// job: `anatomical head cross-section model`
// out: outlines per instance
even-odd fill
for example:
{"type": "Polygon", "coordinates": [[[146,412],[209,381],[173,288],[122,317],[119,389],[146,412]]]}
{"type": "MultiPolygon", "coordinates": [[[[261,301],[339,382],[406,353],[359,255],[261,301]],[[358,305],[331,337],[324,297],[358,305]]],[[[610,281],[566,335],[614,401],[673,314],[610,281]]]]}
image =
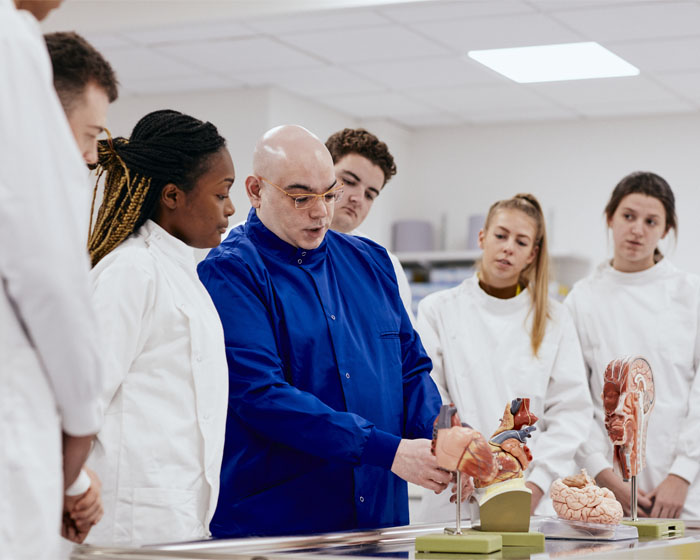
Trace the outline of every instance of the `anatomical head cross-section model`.
{"type": "Polygon", "coordinates": [[[646,434],[649,416],[653,408],[655,400],[654,382],[651,367],[645,359],[640,357],[629,357],[611,361],[605,371],[602,397],[605,411],[605,425],[614,447],[614,464],[625,481],[640,473],[645,465],[646,434]]]}

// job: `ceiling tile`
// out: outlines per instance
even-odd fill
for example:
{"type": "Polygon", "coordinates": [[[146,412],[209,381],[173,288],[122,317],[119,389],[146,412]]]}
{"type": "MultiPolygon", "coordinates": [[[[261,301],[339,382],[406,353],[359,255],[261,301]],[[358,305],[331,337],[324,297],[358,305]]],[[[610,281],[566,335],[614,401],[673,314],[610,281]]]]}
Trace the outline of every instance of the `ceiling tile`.
{"type": "Polygon", "coordinates": [[[231,21],[221,22],[215,22],[159,27],[145,28],[127,31],[122,34],[134,42],[145,45],[150,45],[196,41],[211,41],[217,39],[227,39],[255,35],[253,31],[240,24],[231,21]]]}
{"type": "Polygon", "coordinates": [[[584,10],[576,10],[558,13],[554,17],[582,34],[590,40],[616,42],[631,40],[700,35],[700,4],[688,1],[668,0],[662,2],[606,7],[600,7],[584,10]]]}
{"type": "Polygon", "coordinates": [[[528,4],[541,11],[546,12],[554,12],[603,7],[633,5],[639,5],[650,0],[526,0],[528,4]]]}
{"type": "Polygon", "coordinates": [[[442,126],[457,126],[465,123],[465,119],[459,116],[440,112],[436,112],[432,113],[428,113],[411,115],[403,115],[399,118],[394,117],[394,119],[401,124],[412,128],[416,128],[442,126]]]}
{"type": "MultiPolygon", "coordinates": [[[[220,74],[234,73],[251,70],[256,71],[279,68],[289,68],[315,66],[322,65],[319,61],[283,44],[268,38],[260,38],[229,40],[208,42],[188,43],[158,47],[157,50],[172,57],[187,61],[220,74]]],[[[232,78],[244,80],[242,76],[233,75],[232,78]]]]}
{"type": "Polygon", "coordinates": [[[126,87],[131,80],[170,78],[175,77],[188,77],[201,73],[198,69],[191,64],[174,60],[165,55],[145,47],[128,47],[126,48],[104,49],[103,53],[105,58],[111,63],[121,83],[126,87]]]}
{"type": "Polygon", "coordinates": [[[662,40],[628,43],[606,45],[606,47],[616,54],[639,68],[642,73],[647,72],[661,73],[700,69],[700,35],[699,37],[668,40],[662,40]]]}
{"type": "Polygon", "coordinates": [[[442,57],[429,57],[410,60],[394,61],[390,64],[379,63],[351,64],[347,66],[352,70],[369,78],[397,90],[406,89],[448,87],[470,84],[487,84],[500,83],[505,79],[472,60],[454,56],[444,56],[442,57]]]}
{"type": "Polygon", "coordinates": [[[700,104],[700,72],[688,72],[690,73],[667,74],[657,76],[656,80],[676,92],[678,96],[691,101],[696,104],[700,104]]]}
{"type": "Polygon", "coordinates": [[[286,35],[280,37],[285,43],[299,47],[305,51],[320,56],[333,63],[340,63],[397,59],[408,59],[416,57],[447,54],[447,50],[431,41],[399,26],[396,25],[356,29],[340,35],[337,31],[328,31],[286,35]]]}
{"type": "Polygon", "coordinates": [[[462,115],[472,123],[485,124],[517,122],[528,122],[558,120],[567,120],[579,118],[576,112],[552,105],[553,106],[536,108],[532,107],[517,109],[513,109],[506,107],[496,110],[483,110],[477,111],[469,110],[464,112],[462,115]]]}
{"type": "Polygon", "coordinates": [[[362,118],[389,117],[400,117],[406,115],[421,115],[435,111],[435,109],[396,93],[388,92],[373,94],[366,94],[331,96],[324,97],[320,102],[347,114],[362,118]]]}
{"type": "Polygon", "coordinates": [[[435,22],[410,26],[424,34],[452,48],[458,54],[465,54],[471,50],[576,42],[581,41],[582,37],[545,15],[535,15],[510,16],[487,18],[480,18],[435,22]]]}
{"type": "Polygon", "coordinates": [[[418,2],[411,4],[405,4],[378,8],[379,12],[386,15],[399,22],[406,23],[422,23],[430,21],[443,20],[524,13],[533,13],[534,9],[521,0],[472,0],[468,1],[457,0],[455,1],[442,1],[418,2]]]}
{"type": "Polygon", "coordinates": [[[576,107],[582,105],[602,103],[615,103],[675,100],[677,96],[643,76],[635,77],[581,80],[562,82],[553,82],[527,85],[527,87],[567,107],[576,107]]]}
{"type": "Polygon", "coordinates": [[[159,79],[151,79],[131,80],[124,88],[127,93],[142,94],[169,94],[186,92],[201,91],[220,89],[235,89],[242,86],[240,82],[206,74],[203,74],[190,77],[186,77],[159,79]]]}
{"type": "Polygon", "coordinates": [[[282,17],[262,18],[246,21],[246,25],[253,29],[263,33],[276,34],[285,34],[306,31],[318,30],[322,31],[335,30],[343,30],[381,25],[386,25],[391,22],[374,11],[366,10],[328,10],[321,12],[313,12],[282,17]]]}
{"type": "Polygon", "coordinates": [[[696,110],[691,104],[680,100],[668,99],[670,100],[650,101],[637,101],[597,104],[582,104],[577,107],[577,111],[583,115],[589,117],[611,117],[634,116],[653,115],[686,113],[696,110]]]}
{"type": "Polygon", "coordinates": [[[515,85],[500,85],[498,86],[473,86],[454,88],[439,88],[428,90],[418,90],[410,92],[411,97],[447,111],[462,114],[469,114],[486,110],[518,109],[523,108],[545,108],[550,107],[552,103],[526,88],[515,85]]]}
{"type": "Polygon", "coordinates": [[[247,72],[240,76],[248,86],[273,86],[282,88],[302,96],[316,98],[328,95],[376,92],[384,90],[383,86],[347,70],[332,66],[319,66],[319,67],[269,71],[265,72],[247,72]]]}
{"type": "Polygon", "coordinates": [[[82,36],[92,45],[99,50],[134,46],[132,41],[127,40],[121,33],[95,33],[93,34],[86,34],[82,36]]]}

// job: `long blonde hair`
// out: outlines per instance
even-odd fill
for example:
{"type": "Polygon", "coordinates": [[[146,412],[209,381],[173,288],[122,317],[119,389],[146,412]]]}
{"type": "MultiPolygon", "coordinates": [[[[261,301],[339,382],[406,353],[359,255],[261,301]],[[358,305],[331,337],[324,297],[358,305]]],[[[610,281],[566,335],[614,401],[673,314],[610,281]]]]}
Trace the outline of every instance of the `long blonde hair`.
{"type": "Polygon", "coordinates": [[[530,336],[533,355],[537,356],[546,331],[546,324],[550,316],[548,296],[549,280],[549,260],[545,222],[543,213],[539,202],[533,194],[518,194],[509,199],[498,201],[491,206],[487,215],[484,227],[484,232],[488,230],[491,221],[496,212],[506,209],[514,209],[522,212],[533,219],[536,225],[536,232],[533,246],[536,251],[535,259],[522,270],[519,277],[519,283],[525,287],[529,288],[533,318],[530,336]]]}

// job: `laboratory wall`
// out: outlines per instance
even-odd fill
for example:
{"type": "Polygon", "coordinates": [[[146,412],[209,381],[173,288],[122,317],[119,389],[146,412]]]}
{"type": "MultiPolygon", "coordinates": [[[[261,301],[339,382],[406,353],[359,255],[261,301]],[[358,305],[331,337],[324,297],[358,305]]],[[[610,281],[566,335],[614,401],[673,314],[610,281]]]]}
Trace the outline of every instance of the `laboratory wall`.
{"type": "Polygon", "coordinates": [[[492,202],[519,192],[531,192],[540,198],[547,216],[552,253],[587,257],[592,265],[603,260],[612,251],[602,214],[611,190],[620,178],[632,170],[651,170],[667,178],[676,194],[680,231],[677,243],[670,235],[665,249],[670,258],[681,267],[700,274],[697,244],[700,239],[700,221],[696,217],[700,209],[700,115],[675,115],[655,117],[447,127],[410,130],[385,121],[362,121],[273,88],[171,94],[167,95],[122,96],[112,107],[108,120],[114,134],[128,134],[136,121],[148,111],[161,108],[179,109],[215,123],[227,139],[238,174],[232,197],[238,210],[234,220],[243,219],[250,208],[244,190],[244,179],[251,171],[251,154],[256,140],[267,128],[284,123],[302,124],[323,138],[344,127],[364,126],[387,142],[397,161],[398,173],[386,187],[361,229],[365,234],[390,247],[393,220],[421,218],[433,222],[437,249],[466,250],[468,215],[485,213],[492,202]]]}
{"type": "Polygon", "coordinates": [[[651,170],[666,178],[675,192],[680,231],[676,245],[671,235],[665,242],[667,256],[681,268],[700,273],[700,253],[697,248],[700,238],[700,134],[700,116],[683,115],[649,118],[637,118],[430,129],[414,133],[411,145],[412,155],[404,169],[410,183],[400,208],[400,218],[423,216],[433,221],[436,227],[446,223],[445,249],[466,249],[467,215],[486,212],[493,201],[521,192],[532,192],[541,200],[548,222],[552,253],[584,256],[597,264],[613,252],[606,230],[603,211],[612,190],[623,176],[634,170],[651,170]]]}

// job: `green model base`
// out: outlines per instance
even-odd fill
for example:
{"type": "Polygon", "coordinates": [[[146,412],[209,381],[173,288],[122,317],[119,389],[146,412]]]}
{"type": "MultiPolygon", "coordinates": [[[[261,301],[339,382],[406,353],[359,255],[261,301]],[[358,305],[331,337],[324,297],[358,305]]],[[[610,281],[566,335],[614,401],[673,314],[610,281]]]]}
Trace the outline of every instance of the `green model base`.
{"type": "Polygon", "coordinates": [[[635,521],[629,520],[623,520],[622,524],[628,525],[636,527],[640,538],[652,538],[656,539],[683,536],[685,531],[685,526],[682,520],[675,519],[639,519],[635,521]]]}
{"type": "Polygon", "coordinates": [[[542,549],[539,551],[544,551],[545,543],[545,537],[543,533],[531,531],[532,532],[488,532],[477,529],[467,529],[464,534],[497,535],[501,537],[503,547],[524,547],[542,549]]]}
{"type": "Polygon", "coordinates": [[[416,537],[415,542],[415,550],[418,552],[438,552],[461,553],[473,553],[486,554],[501,550],[502,546],[502,539],[500,535],[492,534],[477,534],[465,531],[462,535],[446,534],[433,534],[416,537]]]}
{"type": "Polygon", "coordinates": [[[469,559],[478,560],[522,560],[528,558],[533,554],[539,554],[543,550],[527,547],[506,547],[501,550],[490,553],[461,553],[457,554],[453,553],[444,553],[430,552],[426,553],[420,552],[415,553],[415,560],[465,560],[469,559]]]}

